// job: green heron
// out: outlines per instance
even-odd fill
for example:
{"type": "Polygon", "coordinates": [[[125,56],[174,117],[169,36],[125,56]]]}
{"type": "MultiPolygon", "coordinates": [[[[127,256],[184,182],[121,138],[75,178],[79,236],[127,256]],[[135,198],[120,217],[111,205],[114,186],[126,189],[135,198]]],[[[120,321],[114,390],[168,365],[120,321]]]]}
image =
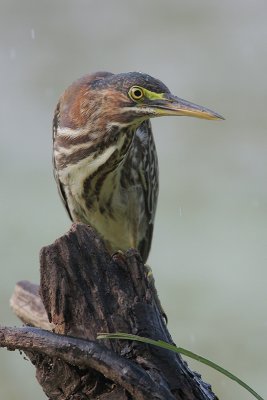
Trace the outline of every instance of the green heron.
{"type": "Polygon", "coordinates": [[[150,250],[158,195],[158,160],[149,118],[163,116],[190,116],[207,119],[224,119],[220,115],[210,110],[174,96],[161,81],[143,73],[134,72],[117,74],[98,72],[83,77],[72,84],[62,95],[56,109],[54,119],[54,140],[53,148],[54,174],[62,200],[72,221],[89,224],[97,230],[104,240],[109,251],[113,253],[119,250],[124,251],[131,247],[138,249],[145,263],[150,250]]]}

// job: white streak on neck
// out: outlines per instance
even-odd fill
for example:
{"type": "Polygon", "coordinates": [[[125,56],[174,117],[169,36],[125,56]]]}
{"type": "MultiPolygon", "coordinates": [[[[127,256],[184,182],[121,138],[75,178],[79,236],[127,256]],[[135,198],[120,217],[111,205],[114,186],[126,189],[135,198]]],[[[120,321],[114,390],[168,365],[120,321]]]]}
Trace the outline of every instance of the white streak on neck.
{"type": "Polygon", "coordinates": [[[70,184],[71,186],[73,185],[77,187],[77,191],[82,190],[82,186],[85,179],[91,175],[102,165],[106,163],[116,149],[115,144],[105,149],[102,154],[100,154],[94,159],[94,153],[76,163],[77,164],[71,164],[67,166],[59,172],[60,178],[62,182],[66,185],[70,184]]]}
{"type": "Polygon", "coordinates": [[[94,173],[101,165],[105,164],[112,155],[117,148],[116,144],[112,146],[108,147],[100,154],[94,159],[93,159],[89,161],[90,165],[90,169],[91,173],[94,173]]]}
{"type": "Polygon", "coordinates": [[[74,129],[73,129],[66,127],[58,127],[57,132],[57,136],[71,136],[69,137],[75,136],[79,136],[79,135],[87,133],[87,132],[86,128],[74,129]]]}

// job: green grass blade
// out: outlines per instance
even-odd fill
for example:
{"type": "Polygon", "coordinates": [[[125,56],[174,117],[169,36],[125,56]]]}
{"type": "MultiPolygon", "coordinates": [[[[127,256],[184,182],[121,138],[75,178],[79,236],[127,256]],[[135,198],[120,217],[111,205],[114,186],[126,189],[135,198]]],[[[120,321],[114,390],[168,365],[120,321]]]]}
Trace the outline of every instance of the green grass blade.
{"type": "Polygon", "coordinates": [[[217,364],[199,355],[181,347],[177,347],[166,342],[159,340],[155,340],[148,338],[130,334],[125,333],[121,333],[104,333],[98,334],[97,339],[115,339],[130,340],[137,341],[153,345],[177,353],[182,354],[190,358],[198,361],[218,371],[222,374],[226,376],[230,379],[236,382],[245,389],[249,392],[258,400],[264,400],[260,395],[256,393],[253,389],[240,379],[236,376],[227,370],[223,368],[217,364]]]}

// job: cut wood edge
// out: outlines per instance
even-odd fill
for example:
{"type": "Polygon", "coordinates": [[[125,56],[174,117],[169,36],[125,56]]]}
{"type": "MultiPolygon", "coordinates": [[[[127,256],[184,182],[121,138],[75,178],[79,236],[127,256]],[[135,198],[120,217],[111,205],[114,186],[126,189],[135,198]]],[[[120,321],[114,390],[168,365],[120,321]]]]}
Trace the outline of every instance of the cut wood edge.
{"type": "Polygon", "coordinates": [[[51,331],[54,327],[54,324],[50,323],[48,319],[47,314],[39,294],[39,285],[32,283],[28,281],[21,281],[16,284],[14,291],[10,300],[10,304],[11,308],[16,315],[24,324],[40,328],[51,331]]]}

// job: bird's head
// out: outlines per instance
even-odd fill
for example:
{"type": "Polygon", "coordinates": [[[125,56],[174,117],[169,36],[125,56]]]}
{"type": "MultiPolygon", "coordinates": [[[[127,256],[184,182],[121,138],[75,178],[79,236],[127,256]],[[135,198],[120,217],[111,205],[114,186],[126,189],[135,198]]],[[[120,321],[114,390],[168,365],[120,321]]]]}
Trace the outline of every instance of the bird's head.
{"type": "Polygon", "coordinates": [[[161,81],[143,73],[133,72],[117,74],[113,74],[105,72],[100,72],[90,75],[88,75],[75,82],[66,90],[61,99],[60,106],[60,124],[62,126],[74,129],[78,129],[93,125],[103,131],[105,128],[115,125],[121,126],[138,125],[143,121],[152,117],[167,116],[189,116],[207,119],[224,119],[220,115],[206,108],[184,100],[173,95],[169,90],[161,81]]]}

